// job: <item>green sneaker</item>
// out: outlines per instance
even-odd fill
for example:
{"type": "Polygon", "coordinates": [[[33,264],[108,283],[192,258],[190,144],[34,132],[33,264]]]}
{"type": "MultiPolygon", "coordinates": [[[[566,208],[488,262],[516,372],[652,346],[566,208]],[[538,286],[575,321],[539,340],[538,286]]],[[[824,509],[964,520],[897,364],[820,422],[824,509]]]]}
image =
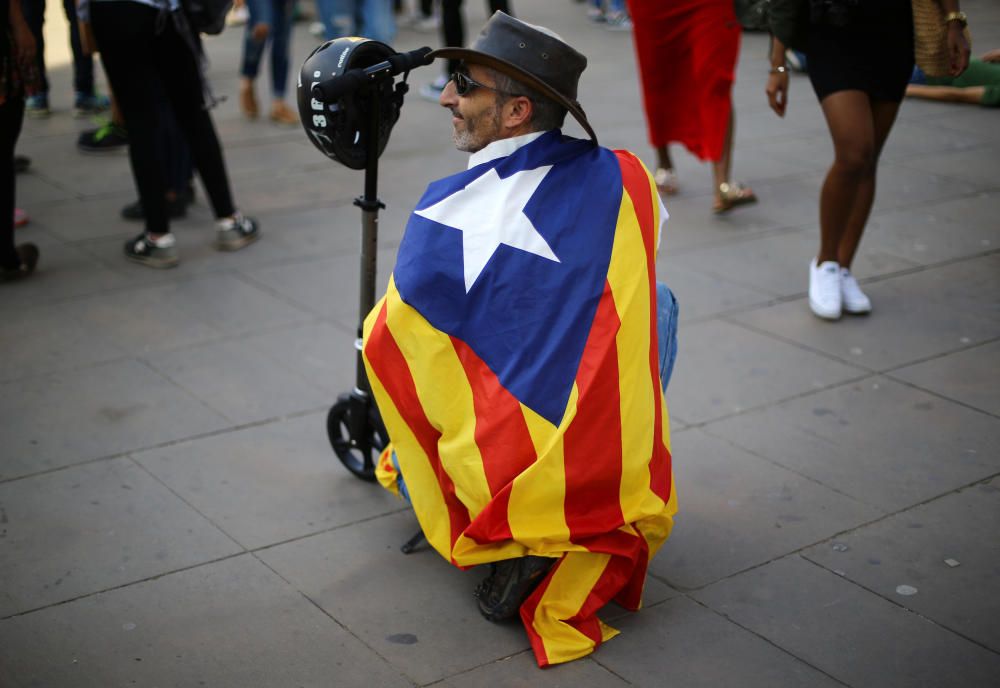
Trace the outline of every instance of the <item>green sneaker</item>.
{"type": "Polygon", "coordinates": [[[78,138],[77,144],[79,149],[86,152],[104,152],[118,150],[128,145],[128,137],[125,129],[109,121],[99,128],[82,132],[78,138]]]}

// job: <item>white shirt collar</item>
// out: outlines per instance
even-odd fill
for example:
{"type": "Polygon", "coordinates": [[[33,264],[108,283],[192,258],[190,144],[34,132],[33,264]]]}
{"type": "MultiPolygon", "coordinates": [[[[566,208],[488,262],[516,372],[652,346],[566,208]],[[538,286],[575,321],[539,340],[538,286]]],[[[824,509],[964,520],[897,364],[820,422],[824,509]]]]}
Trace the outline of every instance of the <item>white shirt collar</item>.
{"type": "Polygon", "coordinates": [[[497,140],[489,144],[482,149],[470,155],[468,169],[483,163],[510,155],[523,146],[535,140],[547,132],[543,131],[541,132],[535,132],[515,137],[497,140]]]}

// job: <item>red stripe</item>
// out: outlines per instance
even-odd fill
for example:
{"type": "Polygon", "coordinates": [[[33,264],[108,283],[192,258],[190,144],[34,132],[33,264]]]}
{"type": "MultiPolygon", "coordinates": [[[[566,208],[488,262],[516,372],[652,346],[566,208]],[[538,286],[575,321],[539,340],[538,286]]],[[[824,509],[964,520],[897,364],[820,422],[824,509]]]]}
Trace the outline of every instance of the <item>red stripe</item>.
{"type": "Polygon", "coordinates": [[[408,364],[386,324],[387,307],[384,302],[365,345],[365,356],[373,373],[385,389],[427,456],[438,481],[448,511],[450,524],[450,541],[452,549],[459,536],[469,523],[468,511],[456,496],[454,484],[442,466],[438,452],[438,444],[441,434],[429,421],[420,402],[408,364]]]}
{"type": "Polygon", "coordinates": [[[616,337],[620,325],[609,283],[606,283],[588,338],[576,379],[579,392],[576,415],[564,434],[564,469],[566,489],[564,508],[571,542],[581,542],[597,534],[612,530],[624,522],[620,501],[621,463],[622,459],[619,383],[616,337]]]}
{"type": "MultiPolygon", "coordinates": [[[[650,296],[650,331],[651,343],[649,355],[650,381],[654,388],[654,398],[659,400],[661,393],[659,375],[658,350],[652,343],[657,341],[656,284],[655,262],[657,229],[654,225],[653,205],[656,201],[652,196],[648,174],[643,166],[634,155],[626,151],[616,151],[620,164],[625,191],[631,199],[642,234],[646,252],[646,266],[650,296]]],[[[670,454],[663,441],[663,421],[662,407],[658,402],[655,406],[655,415],[653,431],[653,449],[649,464],[651,490],[666,502],[669,498],[671,490],[670,454]]]]}
{"type": "Polygon", "coordinates": [[[496,375],[467,344],[453,337],[452,341],[457,355],[462,364],[471,387],[476,420],[475,439],[482,456],[484,468],[491,495],[496,495],[536,460],[535,451],[519,401],[501,385],[496,375]]]}
{"type": "Polygon", "coordinates": [[[538,664],[542,668],[550,664],[542,639],[533,625],[538,606],[548,587],[556,571],[562,563],[563,559],[559,559],[550,569],[543,580],[522,604],[520,610],[520,615],[538,664]]]}

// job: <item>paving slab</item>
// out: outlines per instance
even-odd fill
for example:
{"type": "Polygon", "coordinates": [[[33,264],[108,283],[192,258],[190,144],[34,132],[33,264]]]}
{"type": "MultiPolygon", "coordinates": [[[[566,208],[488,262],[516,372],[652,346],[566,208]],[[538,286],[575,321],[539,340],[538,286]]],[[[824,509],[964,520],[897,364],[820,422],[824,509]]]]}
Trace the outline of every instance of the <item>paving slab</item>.
{"type": "Polygon", "coordinates": [[[218,412],[237,426],[316,409],[327,403],[330,397],[329,393],[284,365],[282,359],[259,351],[247,337],[205,343],[184,349],[159,353],[146,359],[148,365],[199,400],[207,407],[218,412]]]}
{"type": "Polygon", "coordinates": [[[880,511],[731,445],[700,430],[694,429],[678,433],[672,438],[673,466],[680,508],[671,537],[651,564],[650,572],[680,589],[695,589],[767,562],[882,516],[880,511]]]}
{"type": "MultiPolygon", "coordinates": [[[[804,296],[808,290],[808,267],[819,246],[819,231],[814,224],[807,228],[780,232],[723,245],[684,252],[678,259],[713,278],[734,282],[774,297],[804,296]]],[[[889,249],[863,250],[852,269],[857,278],[863,281],[869,277],[888,274],[917,267],[917,262],[898,257],[889,249]]]]}
{"type": "Polygon", "coordinates": [[[238,553],[242,548],[126,457],[94,463],[14,482],[0,483],[0,512],[3,516],[3,529],[0,538],[0,577],[5,582],[0,593],[0,618],[9,616],[238,553]]]}
{"type": "MultiPolygon", "coordinates": [[[[248,277],[254,283],[267,288],[298,308],[315,316],[341,323],[356,329],[360,317],[359,298],[359,256],[342,254],[331,258],[302,260],[261,268],[248,277]]],[[[376,296],[384,295],[395,260],[396,248],[388,247],[377,251],[376,296]]]]}
{"type": "Polygon", "coordinates": [[[52,372],[72,370],[79,367],[111,361],[126,356],[128,352],[117,344],[115,340],[99,330],[85,326],[75,318],[73,307],[62,304],[51,306],[39,305],[18,316],[18,327],[0,329],[0,349],[8,353],[0,358],[0,381],[8,381],[52,372]]]}
{"type": "Polygon", "coordinates": [[[137,354],[150,354],[202,343],[218,338],[259,332],[303,322],[307,314],[287,302],[233,274],[221,273],[213,275],[171,276],[174,280],[93,297],[75,304],[75,312],[81,321],[114,337],[118,344],[137,354]]]}
{"type": "Polygon", "coordinates": [[[666,283],[674,293],[679,305],[679,323],[685,323],[694,320],[700,320],[750,307],[769,303],[774,298],[765,292],[698,271],[687,266],[689,254],[677,255],[665,251],[657,261],[657,280],[666,283]]]}
{"type": "MultiPolygon", "coordinates": [[[[900,165],[911,169],[934,173],[996,190],[1000,187],[1000,181],[996,176],[1000,166],[996,161],[1000,156],[1000,141],[990,144],[982,143],[972,150],[950,151],[925,155],[900,161],[900,165]]],[[[970,140],[975,140],[970,136],[970,140]]]]}
{"type": "Polygon", "coordinates": [[[648,610],[621,624],[622,635],[604,644],[594,656],[596,661],[635,686],[657,688],[666,685],[682,686],[686,688],[732,686],[771,688],[788,687],[817,688],[843,685],[756,635],[727,620],[715,612],[685,597],[680,597],[648,610]],[[629,642],[638,635],[650,640],[641,643],[629,642]]]}
{"type": "Polygon", "coordinates": [[[617,688],[631,685],[589,658],[549,667],[540,672],[531,652],[523,652],[513,656],[493,662],[434,684],[443,688],[525,688],[529,687],[550,688],[617,688]]]}
{"type": "Polygon", "coordinates": [[[991,343],[895,370],[890,377],[905,381],[944,397],[972,406],[1000,418],[1000,396],[996,393],[1000,386],[1000,343],[996,341],[991,343]]]}
{"type": "Polygon", "coordinates": [[[1000,656],[971,642],[798,556],[792,556],[719,583],[695,594],[696,599],[720,614],[829,675],[853,687],[904,688],[937,688],[993,685],[1000,672],[1000,656]]]}
{"type": "Polygon", "coordinates": [[[994,478],[838,536],[833,540],[806,550],[802,556],[886,598],[1000,654],[1000,598],[996,594],[996,579],[1000,569],[1000,542],[996,537],[996,526],[1000,521],[1000,478],[994,478]]]}
{"type": "Polygon", "coordinates": [[[405,505],[384,490],[355,478],[342,467],[331,448],[326,433],[326,415],[322,413],[277,421],[211,437],[135,454],[134,459],[194,508],[247,549],[255,549],[404,509],[405,505]]]}
{"type": "Polygon", "coordinates": [[[481,617],[471,592],[485,574],[482,569],[459,571],[434,552],[427,549],[407,556],[398,549],[416,531],[416,521],[411,513],[399,513],[257,552],[257,556],[329,614],[396,667],[423,685],[529,649],[528,640],[520,623],[491,624],[481,617]]]}
{"type": "Polygon", "coordinates": [[[687,423],[704,422],[822,388],[862,376],[862,371],[795,346],[726,322],[711,321],[691,325],[679,333],[677,364],[667,391],[672,411],[687,423]]]}
{"type": "Polygon", "coordinates": [[[0,416],[4,419],[3,454],[0,458],[0,479],[6,480],[219,430],[229,425],[229,421],[142,363],[132,360],[123,360],[69,372],[55,373],[0,384],[0,416]]]}
{"type": "Polygon", "coordinates": [[[846,316],[836,323],[812,317],[805,299],[783,303],[732,316],[733,320],[752,326],[755,330],[770,333],[871,370],[883,371],[992,340],[1000,334],[1000,301],[984,296],[1000,293],[1000,255],[994,254],[943,266],[933,270],[923,270],[867,284],[865,290],[872,300],[874,312],[870,317],[846,316]]]}
{"type": "Polygon", "coordinates": [[[889,513],[902,509],[990,477],[1000,470],[1000,457],[995,450],[1000,420],[914,388],[883,378],[870,378],[711,424],[710,431],[748,450],[889,513]]]}
{"type": "MultiPolygon", "coordinates": [[[[889,253],[910,262],[922,265],[931,265],[957,259],[974,257],[997,249],[1000,245],[1000,225],[997,221],[996,210],[1000,203],[1000,192],[988,191],[974,195],[927,205],[922,205],[873,214],[866,230],[859,258],[871,251],[889,253]],[[915,232],[913,227],[923,227],[924,231],[915,232]]],[[[867,272],[857,269],[859,276],[868,276],[867,272]]]]}
{"type": "Polygon", "coordinates": [[[72,686],[83,688],[132,685],[172,687],[211,686],[241,688],[248,686],[356,687],[381,686],[392,688],[413,685],[380,658],[257,560],[245,555],[84,599],[30,615],[0,621],[0,684],[7,686],[72,686]]]}

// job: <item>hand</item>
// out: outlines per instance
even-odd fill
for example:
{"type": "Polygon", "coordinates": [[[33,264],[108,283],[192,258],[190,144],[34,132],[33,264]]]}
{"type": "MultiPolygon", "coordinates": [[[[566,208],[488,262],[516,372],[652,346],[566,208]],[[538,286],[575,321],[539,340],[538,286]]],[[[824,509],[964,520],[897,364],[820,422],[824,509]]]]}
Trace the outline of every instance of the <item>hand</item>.
{"type": "Polygon", "coordinates": [[[766,89],[769,104],[771,108],[779,117],[783,117],[785,113],[787,104],[789,79],[787,71],[783,73],[775,73],[769,74],[766,89]]]}
{"type": "Polygon", "coordinates": [[[78,20],[78,25],[81,49],[84,55],[89,56],[93,56],[97,51],[96,41],[94,37],[92,28],[89,21],[78,20]]]}
{"type": "Polygon", "coordinates": [[[985,62],[1000,63],[1000,49],[994,49],[983,54],[980,59],[985,62]]]}
{"type": "Polygon", "coordinates": [[[952,77],[956,77],[962,74],[968,66],[970,57],[971,50],[969,45],[965,38],[963,30],[959,23],[954,21],[949,23],[947,38],[947,42],[950,61],[950,68],[949,72],[952,77]]]}

